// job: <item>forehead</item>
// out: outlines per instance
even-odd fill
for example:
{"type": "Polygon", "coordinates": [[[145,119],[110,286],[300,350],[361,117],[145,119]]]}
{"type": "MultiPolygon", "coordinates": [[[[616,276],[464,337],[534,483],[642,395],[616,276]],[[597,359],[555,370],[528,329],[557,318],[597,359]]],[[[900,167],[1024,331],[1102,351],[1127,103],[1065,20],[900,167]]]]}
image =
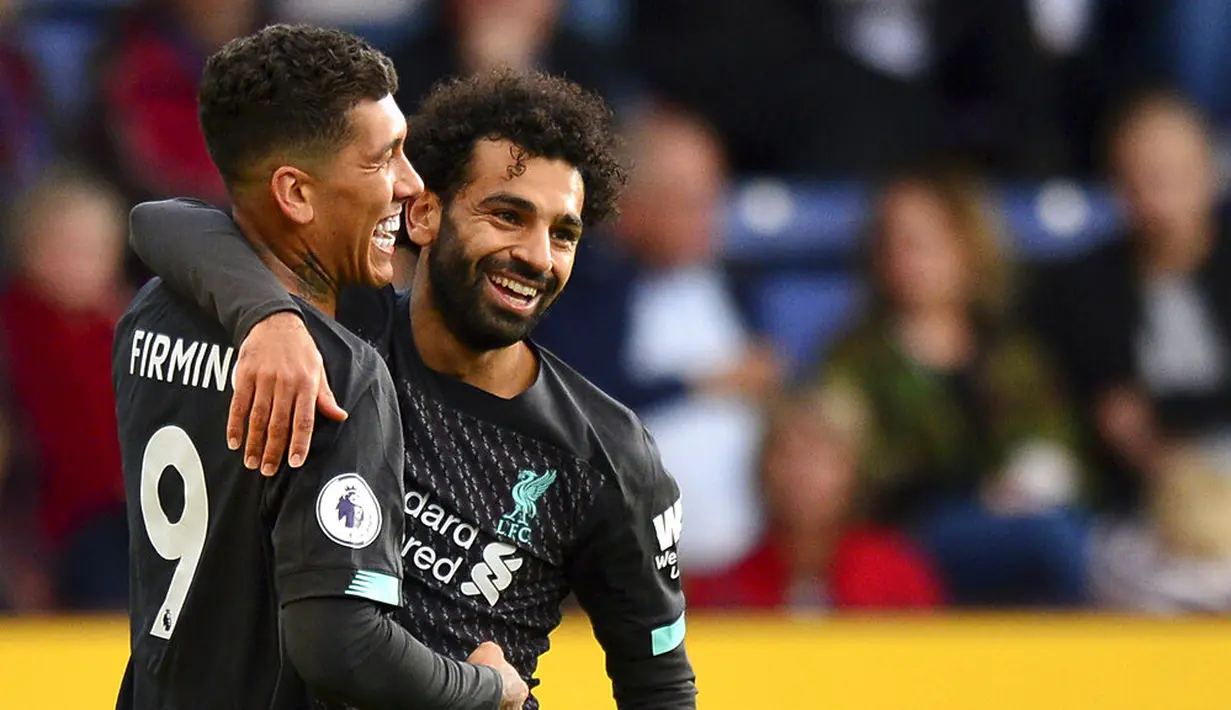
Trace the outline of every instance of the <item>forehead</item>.
{"type": "Polygon", "coordinates": [[[392,95],[387,95],[378,101],[364,100],[354,106],[348,113],[348,117],[353,137],[346,148],[366,152],[378,152],[387,148],[392,141],[406,134],[406,118],[397,105],[392,95]]]}
{"type": "Polygon", "coordinates": [[[495,193],[508,193],[534,203],[540,212],[554,216],[568,214],[580,216],[584,203],[584,184],[579,170],[563,161],[537,157],[522,156],[519,161],[517,147],[505,140],[482,140],[477,143],[472,154],[468,182],[461,192],[468,198],[477,202],[495,193]]]}
{"type": "Polygon", "coordinates": [[[1205,143],[1204,131],[1197,121],[1178,109],[1156,108],[1144,111],[1133,119],[1121,130],[1116,143],[1121,159],[1130,159],[1143,154],[1166,155],[1178,150],[1202,150],[1205,143]]]}

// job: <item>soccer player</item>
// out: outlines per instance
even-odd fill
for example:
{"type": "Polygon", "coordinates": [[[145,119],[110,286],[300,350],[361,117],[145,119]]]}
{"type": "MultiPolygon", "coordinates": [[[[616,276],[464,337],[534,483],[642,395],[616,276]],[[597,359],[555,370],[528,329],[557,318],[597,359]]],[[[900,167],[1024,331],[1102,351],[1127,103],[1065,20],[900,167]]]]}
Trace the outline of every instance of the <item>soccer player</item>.
{"type": "Polygon", "coordinates": [[[404,153],[405,118],[392,99],[397,79],[389,60],[360,39],[341,32],[304,27],[274,26],[227,45],[207,61],[200,87],[200,118],[210,151],[234,198],[235,234],[266,282],[299,311],[350,418],[320,427],[310,460],[296,474],[267,479],[245,473],[239,454],[225,448],[221,428],[227,417],[235,353],[224,330],[155,279],[134,300],[117,329],[113,365],[132,549],[131,655],[117,705],[122,710],[201,708],[305,709],[338,703],[365,708],[519,708],[529,690],[493,644],[480,648],[473,659],[492,667],[461,663],[431,652],[392,618],[402,601],[403,441],[393,382],[378,352],[333,321],[339,287],[353,283],[376,288],[390,283],[395,234],[405,205],[423,186],[404,153]]]}
{"type": "MultiPolygon", "coordinates": [[[[405,564],[407,609],[401,622],[432,649],[459,658],[477,639],[494,639],[530,681],[549,634],[561,621],[560,604],[571,591],[591,618],[620,709],[694,709],[695,676],[684,650],[684,607],[676,549],[681,523],[678,487],[662,466],[655,445],[638,418],[527,337],[567,282],[583,228],[612,216],[625,175],[614,154],[610,112],[601,100],[565,80],[537,73],[494,72],[440,84],[409,122],[407,151],[427,186],[408,213],[409,239],[419,251],[410,293],[365,289],[344,296],[339,319],[386,355],[397,383],[406,443],[406,531],[401,550],[405,564]]],[[[273,397],[269,383],[312,368],[316,355],[294,313],[298,308],[260,269],[223,213],[173,201],[140,206],[133,212],[133,243],[148,265],[224,324],[240,342],[244,324],[278,311],[253,329],[242,347],[251,361],[237,377],[237,422],[252,415],[251,429],[264,433],[267,420],[285,441],[297,396],[311,403],[316,390],[285,386],[273,397]]]]}

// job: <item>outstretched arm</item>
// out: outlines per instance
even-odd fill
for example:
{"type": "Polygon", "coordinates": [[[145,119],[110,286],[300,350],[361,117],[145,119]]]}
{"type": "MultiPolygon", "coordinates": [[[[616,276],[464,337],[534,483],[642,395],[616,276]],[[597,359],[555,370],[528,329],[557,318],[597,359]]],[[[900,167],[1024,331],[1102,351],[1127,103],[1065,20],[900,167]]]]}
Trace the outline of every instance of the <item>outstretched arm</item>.
{"type": "Polygon", "coordinates": [[[247,427],[244,464],[272,476],[287,452],[291,467],[301,466],[310,447],[316,408],[328,418],[340,421],[346,417],[330,389],[319,352],[303,324],[298,305],[258,257],[228,214],[199,201],[182,198],[138,204],[130,214],[130,244],[141,260],[175,292],[193,301],[210,317],[219,321],[240,347],[234,378],[235,387],[226,432],[229,447],[239,449],[247,427]]]}
{"type": "Polygon", "coordinates": [[[284,311],[299,313],[299,308],[286,289],[260,259],[229,214],[200,201],[178,198],[138,204],[130,213],[130,245],[143,262],[175,292],[192,300],[203,310],[222,324],[236,345],[241,345],[253,326],[272,314],[284,311]]]}

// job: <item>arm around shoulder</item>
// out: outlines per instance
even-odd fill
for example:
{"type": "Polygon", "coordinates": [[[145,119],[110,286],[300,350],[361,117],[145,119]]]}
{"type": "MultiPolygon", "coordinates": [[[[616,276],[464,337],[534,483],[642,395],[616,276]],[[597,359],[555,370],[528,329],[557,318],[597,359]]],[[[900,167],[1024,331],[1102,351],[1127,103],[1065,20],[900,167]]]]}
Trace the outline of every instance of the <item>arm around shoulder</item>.
{"type": "Polygon", "coordinates": [[[236,344],[240,344],[254,325],[270,315],[282,311],[300,312],[298,306],[253,250],[234,221],[227,213],[197,200],[179,198],[138,204],[130,213],[130,245],[143,262],[175,292],[187,297],[224,326],[236,344]]]}

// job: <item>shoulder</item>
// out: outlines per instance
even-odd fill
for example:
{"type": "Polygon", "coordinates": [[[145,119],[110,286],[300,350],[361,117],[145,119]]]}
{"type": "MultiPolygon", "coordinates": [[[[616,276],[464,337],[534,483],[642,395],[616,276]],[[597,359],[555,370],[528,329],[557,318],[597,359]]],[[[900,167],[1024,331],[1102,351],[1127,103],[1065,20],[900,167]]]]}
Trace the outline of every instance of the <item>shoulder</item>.
{"type": "Polygon", "coordinates": [[[840,337],[827,354],[814,364],[813,379],[824,381],[839,377],[857,379],[870,370],[884,364],[886,358],[892,356],[895,351],[885,330],[877,319],[869,319],[857,325],[840,337]]]}
{"type": "Polygon", "coordinates": [[[398,295],[392,286],[377,288],[362,286],[354,286],[343,290],[338,300],[337,321],[365,342],[371,344],[381,353],[389,352],[394,317],[400,303],[398,295]]]}
{"type": "Polygon", "coordinates": [[[536,346],[544,365],[564,389],[568,400],[578,416],[585,422],[597,444],[595,457],[602,460],[591,462],[601,465],[625,493],[632,493],[667,484],[674,488],[674,482],[663,468],[657,446],[644,424],[632,410],[609,395],[545,348],[536,346]]]}
{"type": "Polygon", "coordinates": [[[159,200],[141,202],[132,207],[130,211],[130,219],[136,224],[144,224],[151,220],[167,217],[186,216],[193,216],[203,219],[213,220],[218,223],[234,223],[229,213],[207,202],[194,198],[177,197],[159,200]]]}
{"type": "Polygon", "coordinates": [[[158,277],[153,277],[141,288],[131,301],[117,325],[117,334],[136,328],[150,327],[157,324],[168,327],[180,335],[200,337],[229,345],[229,339],[220,325],[207,318],[196,308],[174,292],[158,277]]]}
{"type": "Polygon", "coordinates": [[[374,347],[333,320],[296,298],[302,309],[305,324],[320,351],[330,383],[339,402],[344,409],[350,408],[370,391],[375,390],[380,394],[392,391],[392,381],[383,359],[374,347]]]}

